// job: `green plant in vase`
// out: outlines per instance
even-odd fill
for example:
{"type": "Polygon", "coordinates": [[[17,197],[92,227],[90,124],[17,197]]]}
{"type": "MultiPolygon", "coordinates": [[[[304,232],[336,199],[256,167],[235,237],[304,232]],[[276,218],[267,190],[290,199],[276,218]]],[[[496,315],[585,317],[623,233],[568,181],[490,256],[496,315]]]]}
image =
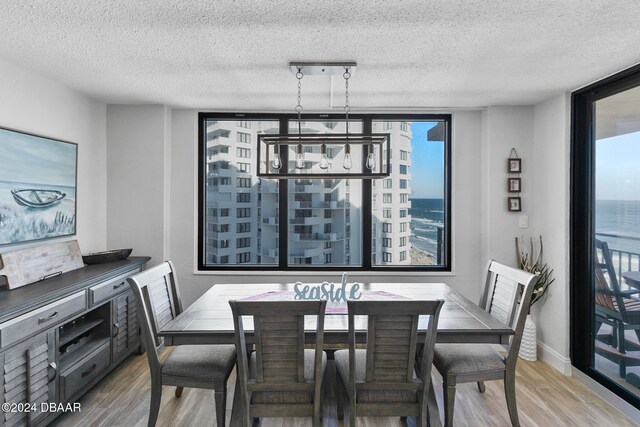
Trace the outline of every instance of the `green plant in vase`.
{"type": "Polygon", "coordinates": [[[541,235],[537,241],[532,237],[529,238],[528,246],[523,236],[515,238],[516,251],[518,267],[523,270],[540,276],[534,287],[533,293],[530,305],[531,306],[545,295],[549,286],[556,280],[552,277],[553,269],[549,267],[547,263],[542,261],[543,249],[543,243],[541,235]]]}
{"type": "MultiPolygon", "coordinates": [[[[551,277],[553,269],[549,267],[547,263],[542,261],[543,249],[542,237],[540,236],[536,241],[532,236],[527,243],[524,237],[515,238],[516,251],[518,266],[523,270],[538,275],[538,280],[534,286],[532,298],[529,307],[525,307],[529,313],[532,305],[545,295],[549,287],[556,280],[551,277]]],[[[537,360],[537,328],[530,315],[527,315],[522,337],[521,345],[519,351],[519,357],[525,360],[532,361],[537,360]]]]}

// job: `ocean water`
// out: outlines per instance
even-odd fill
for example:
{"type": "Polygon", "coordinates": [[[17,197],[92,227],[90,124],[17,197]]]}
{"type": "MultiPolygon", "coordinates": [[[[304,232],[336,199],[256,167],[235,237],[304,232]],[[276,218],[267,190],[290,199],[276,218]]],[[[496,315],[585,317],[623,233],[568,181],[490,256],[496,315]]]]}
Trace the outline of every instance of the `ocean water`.
{"type": "Polygon", "coordinates": [[[611,249],[638,254],[640,254],[640,200],[596,200],[595,217],[596,238],[607,242],[611,249]],[[600,233],[617,235],[621,237],[613,237],[601,235],[600,233]]]}
{"type": "Polygon", "coordinates": [[[410,224],[412,235],[410,239],[412,246],[430,255],[435,259],[437,256],[437,228],[444,228],[444,203],[443,199],[429,198],[411,198],[411,208],[409,212],[411,216],[411,224],[410,224]]]}

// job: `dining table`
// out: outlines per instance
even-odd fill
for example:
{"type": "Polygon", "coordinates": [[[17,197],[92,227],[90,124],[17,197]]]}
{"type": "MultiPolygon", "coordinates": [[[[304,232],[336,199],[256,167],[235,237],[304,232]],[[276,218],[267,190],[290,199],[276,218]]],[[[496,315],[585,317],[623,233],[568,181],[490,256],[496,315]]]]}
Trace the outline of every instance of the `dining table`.
{"type": "MultiPolygon", "coordinates": [[[[162,326],[158,332],[168,346],[203,344],[235,344],[235,330],[229,300],[252,300],[295,299],[296,291],[300,290],[301,283],[264,283],[260,284],[215,284],[184,311],[162,326]]],[[[505,344],[514,333],[513,329],[497,320],[484,310],[444,283],[358,283],[357,296],[364,299],[400,299],[423,300],[444,299],[438,323],[437,343],[482,343],[505,344]]],[[[324,341],[326,349],[336,345],[345,345],[348,341],[348,321],[345,304],[331,302],[327,306],[324,329],[324,341]]],[[[441,423],[432,384],[429,394],[429,426],[440,426],[441,423]]],[[[363,343],[366,339],[366,319],[356,316],[356,340],[363,343]]],[[[306,340],[311,343],[315,342],[315,318],[305,319],[306,340]]],[[[239,405],[234,397],[231,425],[236,425],[240,422],[239,405]]],[[[246,320],[244,326],[248,344],[252,343],[252,323],[246,320]]],[[[428,319],[420,317],[418,329],[425,329],[428,319]]],[[[239,396],[237,381],[235,397],[239,396]]]]}

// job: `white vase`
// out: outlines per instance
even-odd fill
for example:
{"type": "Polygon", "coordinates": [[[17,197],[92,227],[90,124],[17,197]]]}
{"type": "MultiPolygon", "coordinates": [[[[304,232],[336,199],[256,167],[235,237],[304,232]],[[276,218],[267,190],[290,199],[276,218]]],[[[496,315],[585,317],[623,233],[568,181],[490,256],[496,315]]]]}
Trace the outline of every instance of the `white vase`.
{"type": "Polygon", "coordinates": [[[527,315],[522,337],[521,345],[519,351],[519,357],[525,360],[530,361],[537,361],[537,330],[535,322],[531,319],[531,315],[527,315]]]}

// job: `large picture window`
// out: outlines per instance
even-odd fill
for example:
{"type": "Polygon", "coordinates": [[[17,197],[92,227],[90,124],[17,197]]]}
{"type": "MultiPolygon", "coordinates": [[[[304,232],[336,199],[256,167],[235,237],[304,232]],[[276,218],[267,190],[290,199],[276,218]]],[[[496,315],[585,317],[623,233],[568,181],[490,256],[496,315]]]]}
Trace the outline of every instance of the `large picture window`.
{"type": "MultiPolygon", "coordinates": [[[[254,269],[259,270],[316,269],[355,270],[419,270],[450,271],[451,250],[450,239],[450,144],[451,116],[445,115],[351,115],[349,133],[388,132],[391,137],[391,175],[384,179],[266,179],[257,176],[257,136],[264,133],[281,134],[297,129],[298,121],[290,114],[259,114],[201,113],[199,117],[199,230],[198,266],[200,270],[254,269]]],[[[304,116],[300,127],[303,133],[345,133],[344,116],[334,115],[304,116]]],[[[305,147],[306,162],[319,161],[321,154],[318,147],[305,147]]],[[[293,148],[283,155],[283,161],[294,161],[293,148]]],[[[340,148],[333,148],[326,156],[340,158],[340,148]]]]}

